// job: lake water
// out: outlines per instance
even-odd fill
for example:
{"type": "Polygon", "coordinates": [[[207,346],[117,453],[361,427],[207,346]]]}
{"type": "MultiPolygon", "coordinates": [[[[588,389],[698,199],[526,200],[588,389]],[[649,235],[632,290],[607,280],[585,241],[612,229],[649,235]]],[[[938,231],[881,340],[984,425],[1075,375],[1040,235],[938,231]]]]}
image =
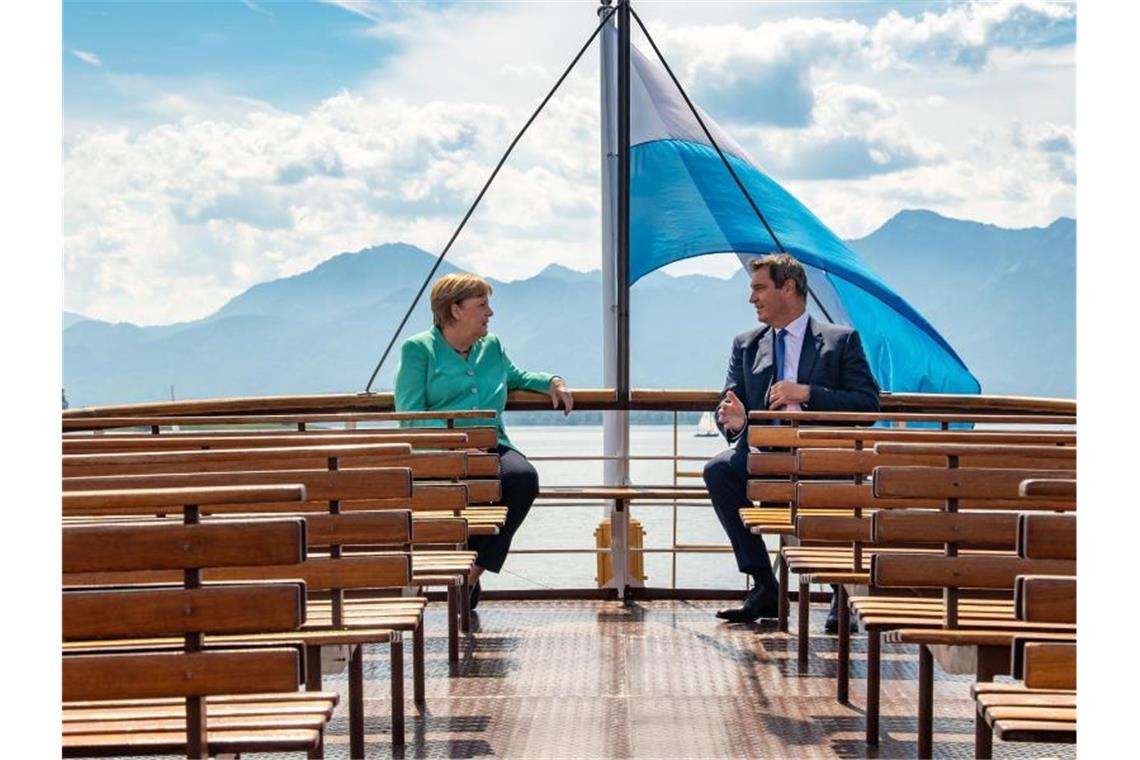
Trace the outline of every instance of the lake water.
{"type": "MultiPolygon", "coordinates": [[[[512,551],[500,575],[484,574],[486,589],[596,588],[597,554],[522,554],[518,549],[587,549],[595,547],[594,532],[609,508],[598,501],[578,506],[545,506],[542,500],[536,503],[513,541],[512,551]]],[[[515,426],[507,429],[513,443],[534,462],[543,486],[585,486],[602,484],[602,461],[543,461],[544,456],[600,456],[602,452],[602,430],[600,426],[515,426]]],[[[684,588],[743,588],[743,576],[737,572],[731,553],[681,553],[676,560],[676,586],[684,588]]],[[[677,543],[729,545],[707,499],[678,509],[677,543]]],[[[680,462],[679,470],[698,473],[698,477],[679,479],[678,484],[703,485],[699,475],[705,460],[727,447],[722,437],[696,437],[696,424],[680,427],[678,434],[678,455],[700,457],[700,461],[680,462]]],[[[673,507],[671,503],[632,505],[631,516],[645,527],[645,548],[669,548],[673,542],[673,507]]],[[[631,456],[671,456],[673,452],[673,427],[665,425],[631,425],[631,456]]],[[[643,462],[631,462],[631,480],[638,485],[673,485],[673,467],[671,461],[643,462]]],[[[668,587],[673,586],[673,559],[670,554],[644,554],[647,586],[668,587]]],[[[769,550],[775,547],[774,539],[769,541],[769,550]]]]}

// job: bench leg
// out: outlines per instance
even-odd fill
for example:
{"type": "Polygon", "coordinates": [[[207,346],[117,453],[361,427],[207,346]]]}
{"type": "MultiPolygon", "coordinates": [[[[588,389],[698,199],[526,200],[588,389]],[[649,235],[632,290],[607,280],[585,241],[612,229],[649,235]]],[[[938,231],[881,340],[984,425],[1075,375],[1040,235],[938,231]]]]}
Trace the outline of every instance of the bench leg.
{"type": "MultiPolygon", "coordinates": [[[[310,646],[305,648],[305,664],[306,668],[305,679],[305,685],[306,691],[319,692],[322,685],[321,646],[310,646]]],[[[323,730],[321,730],[321,743],[307,753],[310,760],[319,760],[324,757],[323,738],[323,730]]]]}
{"type": "Polygon", "coordinates": [[[788,632],[788,617],[790,601],[789,582],[789,574],[787,564],[782,555],[782,550],[785,546],[786,537],[781,535],[779,541],[780,550],[777,554],[779,592],[778,599],[778,615],[777,622],[779,631],[788,632]]]}
{"type": "Polygon", "coordinates": [[[976,760],[990,760],[992,757],[992,749],[993,733],[992,728],[985,719],[984,709],[980,703],[976,703],[975,728],[975,756],[976,760]]]}
{"type": "Polygon", "coordinates": [[[802,573],[799,577],[798,612],[797,658],[800,664],[807,664],[809,657],[810,584],[810,577],[802,573]]]}
{"type": "Polygon", "coordinates": [[[403,640],[397,633],[390,643],[390,654],[392,676],[391,687],[392,715],[392,743],[394,747],[401,747],[405,745],[405,718],[404,689],[403,640]]]}
{"type": "Polygon", "coordinates": [[[426,703],[425,690],[425,651],[424,624],[422,618],[413,632],[413,678],[414,704],[423,712],[426,703]]]}
{"type": "Polygon", "coordinates": [[[842,584],[838,584],[836,593],[838,597],[838,642],[837,665],[837,702],[845,705],[849,703],[850,647],[850,611],[848,607],[846,587],[842,584]]]}
{"type": "Polygon", "coordinates": [[[461,581],[459,605],[460,629],[464,634],[470,634],[471,628],[470,586],[467,578],[464,576],[461,581]]]}
{"type": "Polygon", "coordinates": [[[364,723],[363,644],[358,644],[350,647],[349,672],[349,718],[350,758],[365,758],[364,723]]]}
{"type": "Polygon", "coordinates": [[[867,675],[866,698],[866,735],[865,740],[868,745],[877,746],[879,742],[880,686],[881,650],[881,633],[877,630],[867,630],[867,675]]]}
{"type": "Polygon", "coordinates": [[[917,753],[919,758],[927,758],[932,757],[933,711],[933,657],[926,645],[919,645],[918,711],[917,742],[917,753]]]}
{"type": "Polygon", "coordinates": [[[448,617],[448,656],[449,662],[454,663],[458,662],[459,658],[459,640],[458,621],[459,613],[458,606],[459,602],[458,597],[458,586],[448,586],[447,593],[448,617]]]}
{"type": "MultiPolygon", "coordinates": [[[[1008,654],[1001,651],[995,653],[993,648],[987,647],[979,647],[977,651],[977,658],[976,681],[981,682],[992,682],[996,674],[1009,672],[1008,654]]],[[[993,737],[993,729],[985,719],[984,712],[979,705],[975,718],[975,757],[981,760],[988,760],[992,757],[993,737]]]]}

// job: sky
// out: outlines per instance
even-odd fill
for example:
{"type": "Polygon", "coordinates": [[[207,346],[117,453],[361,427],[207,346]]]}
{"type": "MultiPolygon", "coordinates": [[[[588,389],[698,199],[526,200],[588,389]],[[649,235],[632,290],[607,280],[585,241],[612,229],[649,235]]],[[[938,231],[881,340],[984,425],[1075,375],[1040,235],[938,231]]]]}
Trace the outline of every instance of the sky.
{"type": "MultiPolygon", "coordinates": [[[[398,240],[439,252],[511,139],[597,23],[596,2],[233,2],[64,2],[62,18],[64,308],[90,317],[148,325],[202,318],[257,282],[303,272],[335,254],[398,240]]],[[[866,236],[903,208],[928,208],[948,216],[1012,227],[1043,226],[1076,212],[1076,6],[1039,0],[986,3],[642,2],[635,6],[691,96],[770,173],[843,238],[866,236]]],[[[522,141],[449,255],[452,263],[504,281],[531,276],[553,262],[579,270],[598,268],[600,257],[598,53],[591,49],[522,141]]],[[[672,273],[732,274],[734,262],[704,258],[672,265],[672,273]]],[[[634,44],[650,51],[635,29],[634,44]]]]}

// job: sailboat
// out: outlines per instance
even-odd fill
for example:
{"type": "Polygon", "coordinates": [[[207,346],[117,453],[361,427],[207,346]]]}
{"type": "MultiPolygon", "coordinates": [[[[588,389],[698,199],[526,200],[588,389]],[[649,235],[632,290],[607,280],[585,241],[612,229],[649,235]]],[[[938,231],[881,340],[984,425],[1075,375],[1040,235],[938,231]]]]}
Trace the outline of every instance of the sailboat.
{"type": "Polygon", "coordinates": [[[698,430],[695,434],[696,437],[715,437],[720,434],[716,426],[713,413],[705,411],[702,415],[698,423],[698,430]]]}

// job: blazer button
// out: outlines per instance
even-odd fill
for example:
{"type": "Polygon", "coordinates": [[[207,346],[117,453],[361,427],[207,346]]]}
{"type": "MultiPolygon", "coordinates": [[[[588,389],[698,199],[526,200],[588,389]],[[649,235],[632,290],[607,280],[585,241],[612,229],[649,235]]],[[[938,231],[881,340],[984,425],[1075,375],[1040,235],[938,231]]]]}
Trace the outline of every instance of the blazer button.
{"type": "Polygon", "coordinates": [[[467,368],[467,375],[470,376],[474,376],[475,373],[473,369],[469,368],[468,370],[467,368]]]}
{"type": "Polygon", "coordinates": [[[477,394],[478,390],[477,387],[472,387],[471,389],[471,393],[473,394],[477,394]]]}

